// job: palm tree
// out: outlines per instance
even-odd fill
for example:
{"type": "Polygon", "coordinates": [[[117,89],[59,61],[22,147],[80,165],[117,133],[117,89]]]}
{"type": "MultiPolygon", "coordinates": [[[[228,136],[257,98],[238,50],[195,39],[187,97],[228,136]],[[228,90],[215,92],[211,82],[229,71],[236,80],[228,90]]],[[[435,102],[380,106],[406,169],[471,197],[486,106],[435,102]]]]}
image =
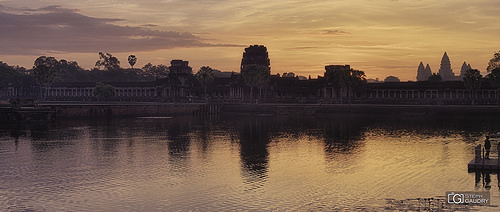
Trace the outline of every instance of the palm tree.
{"type": "Polygon", "coordinates": [[[128,60],[128,61],[132,68],[133,70],[133,66],[136,64],[137,60],[137,57],[134,55],[129,55],[128,60]]]}
{"type": "Polygon", "coordinates": [[[207,86],[211,84],[214,80],[215,76],[214,74],[214,70],[208,66],[204,66],[200,68],[200,69],[196,74],[195,76],[199,82],[204,88],[204,94],[205,98],[207,98],[207,94],[206,90],[207,86]]]}

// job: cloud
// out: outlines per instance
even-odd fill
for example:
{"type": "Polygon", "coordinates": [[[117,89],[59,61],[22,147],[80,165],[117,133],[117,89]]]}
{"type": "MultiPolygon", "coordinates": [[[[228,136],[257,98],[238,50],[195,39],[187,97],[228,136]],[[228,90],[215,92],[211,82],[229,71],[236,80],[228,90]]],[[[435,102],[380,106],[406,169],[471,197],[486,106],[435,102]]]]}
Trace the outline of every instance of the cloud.
{"type": "Polygon", "coordinates": [[[3,54],[15,54],[22,55],[52,53],[81,53],[105,51],[110,52],[148,51],[181,47],[231,46],[238,45],[212,44],[206,42],[201,38],[190,33],[184,32],[153,30],[154,25],[132,26],[123,26],[116,24],[124,19],[100,18],[91,17],[81,14],[76,10],[67,9],[56,5],[35,9],[26,9],[12,8],[0,5],[0,48],[3,54]]]}
{"type": "Polygon", "coordinates": [[[351,34],[347,32],[346,31],[338,30],[323,30],[323,33],[321,34],[330,35],[338,35],[351,34]]]}

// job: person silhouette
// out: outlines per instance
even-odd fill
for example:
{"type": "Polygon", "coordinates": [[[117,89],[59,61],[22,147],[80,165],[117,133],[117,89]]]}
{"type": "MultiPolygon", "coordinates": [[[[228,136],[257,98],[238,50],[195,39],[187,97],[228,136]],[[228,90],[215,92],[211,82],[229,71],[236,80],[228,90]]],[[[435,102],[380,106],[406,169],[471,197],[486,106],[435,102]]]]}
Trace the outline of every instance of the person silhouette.
{"type": "Polygon", "coordinates": [[[485,155],[485,159],[489,159],[489,157],[491,145],[489,138],[489,136],[486,136],[485,142],[484,146],[486,151],[485,155]]]}

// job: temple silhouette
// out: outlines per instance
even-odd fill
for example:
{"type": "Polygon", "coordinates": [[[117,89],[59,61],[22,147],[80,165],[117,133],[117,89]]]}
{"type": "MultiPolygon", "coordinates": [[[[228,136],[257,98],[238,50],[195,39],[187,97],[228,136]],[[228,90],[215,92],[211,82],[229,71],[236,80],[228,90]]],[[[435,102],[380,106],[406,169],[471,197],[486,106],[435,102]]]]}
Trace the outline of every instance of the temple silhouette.
{"type": "MultiPolygon", "coordinates": [[[[267,67],[265,81],[252,89],[245,81],[240,72],[228,72],[214,71],[214,78],[212,83],[206,87],[201,85],[193,73],[188,61],[180,60],[171,60],[168,77],[146,82],[102,82],[114,88],[113,95],[105,100],[116,102],[159,102],[182,103],[205,103],[209,102],[218,103],[291,103],[324,104],[396,104],[437,105],[455,105],[472,104],[495,105],[500,102],[500,91],[486,83],[478,89],[467,88],[461,80],[467,70],[472,67],[464,61],[459,75],[455,75],[451,67],[450,59],[445,51],[443,55],[438,73],[443,79],[439,82],[429,81],[432,71],[428,63],[424,68],[424,63],[420,62],[417,71],[417,82],[401,82],[395,77],[387,77],[385,82],[367,83],[363,81],[344,81],[338,79],[334,80],[327,76],[345,72],[354,73],[358,70],[352,69],[350,65],[326,65],[324,74],[316,78],[297,76],[292,72],[280,74],[271,74],[269,60],[266,47],[255,45],[247,48],[242,61],[242,67],[251,64],[258,64],[267,67]]],[[[46,101],[58,101],[91,102],[100,100],[95,95],[96,82],[53,82],[50,86],[42,87],[34,80],[28,76],[8,83],[6,87],[0,94],[4,99],[25,98],[31,98],[43,93],[46,101]]]]}
{"type": "MultiPolygon", "coordinates": [[[[438,73],[441,77],[442,81],[461,81],[467,70],[472,69],[471,65],[466,63],[465,60],[461,68],[459,75],[455,75],[451,67],[451,64],[450,59],[447,53],[448,52],[445,52],[441,60],[440,67],[438,73]]],[[[417,81],[427,81],[432,74],[431,68],[430,67],[428,63],[424,69],[423,62],[420,62],[420,63],[417,69],[417,81]]]]}

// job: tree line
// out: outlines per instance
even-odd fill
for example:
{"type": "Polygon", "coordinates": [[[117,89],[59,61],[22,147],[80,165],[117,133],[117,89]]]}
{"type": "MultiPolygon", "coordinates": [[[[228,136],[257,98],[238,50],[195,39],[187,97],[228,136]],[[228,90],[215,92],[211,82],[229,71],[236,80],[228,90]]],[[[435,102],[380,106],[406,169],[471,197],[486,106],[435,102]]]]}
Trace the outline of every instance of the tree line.
{"type": "Polygon", "coordinates": [[[0,60],[0,78],[2,83],[10,80],[15,77],[22,76],[32,76],[41,84],[52,82],[105,82],[128,81],[153,81],[160,78],[167,78],[169,71],[168,66],[163,64],[155,65],[149,63],[143,66],[141,69],[133,68],[137,61],[136,55],[130,55],[128,59],[131,68],[122,68],[118,59],[109,53],[105,53],[99,52],[99,58],[94,67],[89,70],[84,69],[75,61],[68,61],[64,59],[58,60],[56,58],[48,56],[41,56],[35,59],[33,67],[30,69],[18,66],[10,66],[0,60]]]}

